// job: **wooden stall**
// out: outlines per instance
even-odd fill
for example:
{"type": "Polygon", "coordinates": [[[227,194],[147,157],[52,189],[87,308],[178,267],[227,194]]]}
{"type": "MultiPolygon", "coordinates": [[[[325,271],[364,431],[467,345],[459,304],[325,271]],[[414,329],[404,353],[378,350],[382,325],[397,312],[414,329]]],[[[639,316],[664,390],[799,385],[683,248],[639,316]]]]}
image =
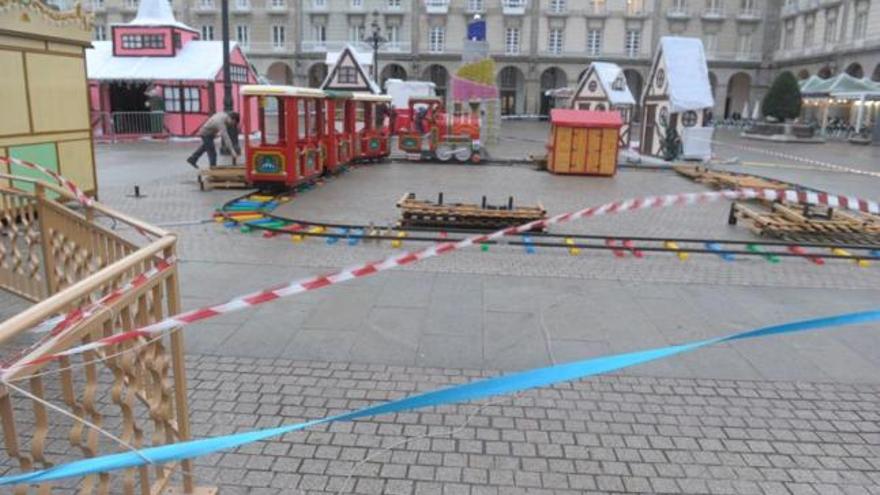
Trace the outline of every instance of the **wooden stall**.
{"type": "MultiPolygon", "coordinates": [[[[75,10],[62,12],[40,1],[0,2],[0,107],[3,117],[0,121],[0,156],[8,156],[36,163],[59,173],[73,181],[89,194],[95,195],[97,190],[88,106],[88,90],[85,67],[85,49],[89,46],[91,33],[91,17],[77,5],[75,10]]],[[[43,178],[41,173],[14,164],[9,171],[5,165],[0,165],[0,172],[43,178]]],[[[14,186],[30,190],[34,185],[17,180],[14,186]]]]}
{"type": "Polygon", "coordinates": [[[548,170],[553,173],[562,174],[614,176],[616,172],[618,151],[618,134],[623,122],[618,112],[596,111],[565,109],[552,109],[551,114],[551,140],[549,144],[548,170]]]}

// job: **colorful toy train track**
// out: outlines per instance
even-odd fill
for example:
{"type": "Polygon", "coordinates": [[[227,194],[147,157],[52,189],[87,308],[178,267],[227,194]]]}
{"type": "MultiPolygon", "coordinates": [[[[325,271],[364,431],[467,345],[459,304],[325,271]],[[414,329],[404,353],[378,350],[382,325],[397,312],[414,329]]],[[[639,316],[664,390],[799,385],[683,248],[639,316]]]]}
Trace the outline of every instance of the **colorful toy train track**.
{"type": "MultiPolygon", "coordinates": [[[[880,261],[880,244],[864,244],[794,243],[778,241],[632,236],[539,232],[502,241],[490,241],[483,244],[482,251],[488,251],[491,245],[504,245],[522,248],[526,254],[534,254],[540,249],[566,249],[572,256],[591,251],[609,251],[618,259],[645,259],[649,254],[662,253],[674,254],[681,262],[690,260],[694,254],[710,254],[726,261],[734,261],[744,258],[760,258],[777,265],[782,259],[798,258],[818,266],[825,265],[827,260],[844,260],[860,267],[875,266],[874,261],[880,261]]],[[[438,229],[427,227],[411,227],[329,223],[287,218],[272,213],[278,205],[290,200],[298,193],[310,189],[313,185],[303,184],[293,192],[274,195],[252,193],[235,199],[223,205],[215,214],[215,220],[231,228],[239,228],[243,233],[261,231],[264,237],[288,236],[293,243],[300,243],[309,238],[323,238],[326,244],[355,246],[368,241],[389,241],[392,248],[401,248],[405,242],[457,242],[461,237],[455,236],[486,232],[482,230],[459,228],[438,229]]]]}

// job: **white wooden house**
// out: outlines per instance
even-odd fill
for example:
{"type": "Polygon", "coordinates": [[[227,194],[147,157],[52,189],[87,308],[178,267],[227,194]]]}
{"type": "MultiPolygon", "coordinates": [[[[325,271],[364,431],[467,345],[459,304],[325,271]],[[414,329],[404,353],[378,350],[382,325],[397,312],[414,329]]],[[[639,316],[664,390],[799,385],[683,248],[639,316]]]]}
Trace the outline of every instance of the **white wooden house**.
{"type": "Polygon", "coordinates": [[[592,62],[579,82],[571,98],[570,108],[583,110],[606,111],[615,110],[620,112],[623,124],[620,130],[620,143],[621,147],[628,147],[630,140],[630,128],[636,102],[627,84],[623,70],[616,64],[604,62],[592,62]]]}
{"type": "Polygon", "coordinates": [[[642,155],[662,157],[668,129],[674,128],[682,140],[685,157],[705,157],[711,140],[711,128],[704,128],[708,123],[710,112],[714,105],[706,58],[701,40],[697,38],[665,36],[661,38],[642,97],[643,121],[639,148],[642,155]]]}

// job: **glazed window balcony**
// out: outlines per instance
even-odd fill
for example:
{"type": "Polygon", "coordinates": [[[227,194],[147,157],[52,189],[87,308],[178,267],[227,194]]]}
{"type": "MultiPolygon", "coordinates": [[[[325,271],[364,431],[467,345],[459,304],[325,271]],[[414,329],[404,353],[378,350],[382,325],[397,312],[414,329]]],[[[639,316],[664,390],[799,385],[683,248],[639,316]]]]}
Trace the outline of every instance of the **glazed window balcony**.
{"type": "Polygon", "coordinates": [[[648,14],[643,0],[626,0],[626,4],[625,6],[624,13],[626,17],[644,17],[648,14]]]}
{"type": "Polygon", "coordinates": [[[586,4],[584,14],[588,17],[606,17],[608,13],[607,10],[606,0],[591,0],[586,4]]]}
{"type": "Polygon", "coordinates": [[[745,22],[756,22],[762,20],[763,12],[758,8],[752,8],[741,10],[737,15],[737,20],[745,22]]]}
{"type": "Polygon", "coordinates": [[[466,0],[465,11],[468,14],[482,14],[486,12],[485,5],[485,0],[466,0]]]}
{"type": "Polygon", "coordinates": [[[231,12],[238,14],[247,14],[251,13],[251,7],[250,0],[235,0],[231,6],[231,12]]]}
{"type": "Polygon", "coordinates": [[[722,6],[714,6],[712,7],[707,7],[702,13],[702,19],[707,20],[722,20],[725,16],[725,12],[722,6]]]}
{"type": "MultiPolygon", "coordinates": [[[[301,45],[301,51],[309,53],[322,53],[330,51],[337,52],[343,50],[346,45],[350,45],[362,52],[372,52],[372,48],[368,43],[364,42],[336,41],[320,41],[311,40],[307,41],[303,41],[301,45]]],[[[390,54],[407,53],[411,52],[411,43],[406,41],[395,41],[393,42],[387,42],[380,46],[379,52],[390,54]]]]}
{"type": "Polygon", "coordinates": [[[525,15],[527,6],[527,0],[502,0],[502,11],[504,15],[525,15]]]}
{"type": "Polygon", "coordinates": [[[266,11],[270,14],[288,14],[288,6],[285,0],[267,0],[266,11]]]}
{"type": "Polygon", "coordinates": [[[195,5],[194,9],[197,14],[215,14],[218,10],[217,6],[213,0],[199,0],[199,2],[195,5]]]}
{"type": "Polygon", "coordinates": [[[450,0],[425,0],[426,13],[431,14],[448,14],[449,8],[450,0]]]}
{"type": "Polygon", "coordinates": [[[402,0],[385,0],[385,1],[382,7],[385,12],[392,13],[398,13],[403,12],[408,4],[409,3],[402,0]]]}
{"type": "Polygon", "coordinates": [[[329,5],[328,7],[329,1],[327,0],[306,0],[305,4],[308,6],[311,11],[325,12],[329,10],[329,5]]]}
{"type": "Polygon", "coordinates": [[[679,5],[675,5],[668,8],[666,12],[666,17],[669,19],[678,20],[685,19],[689,19],[691,16],[690,12],[687,6],[679,5]]]}

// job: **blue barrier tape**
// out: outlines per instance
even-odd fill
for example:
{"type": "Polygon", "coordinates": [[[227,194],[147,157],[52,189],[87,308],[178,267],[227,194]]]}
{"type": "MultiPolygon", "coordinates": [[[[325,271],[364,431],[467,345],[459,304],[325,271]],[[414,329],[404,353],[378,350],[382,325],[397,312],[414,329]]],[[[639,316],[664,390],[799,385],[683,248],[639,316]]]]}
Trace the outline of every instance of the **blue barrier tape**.
{"type": "Polygon", "coordinates": [[[880,310],[872,310],[780,324],[706,340],[630,353],[613,355],[520,372],[429,392],[321,419],[273,428],[202,439],[143,449],[137,453],[127,452],[80,460],[42,470],[0,478],[0,486],[29,483],[33,484],[141,466],[148,463],[166,463],[210,454],[333,421],[344,421],[432,406],[448,405],[536,388],[610,372],[669,357],[719,343],[840,326],[880,321],[880,310]]]}

